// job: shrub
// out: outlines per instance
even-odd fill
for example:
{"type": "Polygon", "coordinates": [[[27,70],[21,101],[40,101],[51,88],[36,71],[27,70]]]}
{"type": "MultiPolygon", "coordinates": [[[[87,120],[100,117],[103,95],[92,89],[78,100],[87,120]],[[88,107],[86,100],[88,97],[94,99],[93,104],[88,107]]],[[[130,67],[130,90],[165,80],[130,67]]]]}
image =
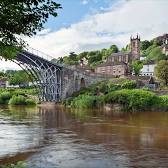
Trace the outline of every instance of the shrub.
{"type": "Polygon", "coordinates": [[[136,87],[136,81],[125,81],[121,86],[122,89],[135,89],[136,87]]]}
{"type": "Polygon", "coordinates": [[[28,98],[27,100],[26,98],[25,104],[28,105],[35,105],[36,104],[35,100],[28,98]]]}
{"type": "Polygon", "coordinates": [[[13,164],[4,166],[1,166],[1,168],[26,168],[26,164],[23,162],[18,162],[17,164],[13,164]]]}
{"type": "Polygon", "coordinates": [[[9,92],[2,92],[0,95],[0,104],[8,104],[9,100],[12,96],[13,95],[9,92]]]}
{"type": "Polygon", "coordinates": [[[73,99],[71,103],[71,106],[75,108],[92,108],[96,107],[101,104],[103,103],[102,98],[103,97],[98,96],[100,97],[95,96],[85,95],[79,95],[79,96],[73,99]]]}
{"type": "Polygon", "coordinates": [[[104,98],[105,103],[118,103],[123,105],[125,109],[126,110],[131,111],[142,110],[146,110],[151,108],[156,104],[160,103],[160,99],[154,93],[147,91],[137,89],[129,90],[124,89],[124,90],[115,91],[110,93],[104,97],[104,98]]]}
{"type": "Polygon", "coordinates": [[[168,108],[168,95],[162,95],[161,97],[160,95],[161,106],[164,107],[168,108]]]}
{"type": "Polygon", "coordinates": [[[109,89],[107,83],[105,82],[101,82],[98,86],[98,88],[100,92],[105,94],[108,93],[109,89]]]}
{"type": "Polygon", "coordinates": [[[13,95],[9,92],[2,92],[0,95],[1,98],[5,101],[5,100],[9,100],[12,96],[13,95]]]}
{"type": "Polygon", "coordinates": [[[5,104],[5,103],[1,97],[0,98],[0,104],[5,104]]]}
{"type": "Polygon", "coordinates": [[[20,95],[17,96],[16,95],[12,96],[13,97],[9,100],[9,104],[12,105],[26,105],[26,98],[24,96],[20,95]]]}
{"type": "Polygon", "coordinates": [[[26,91],[25,90],[17,89],[19,90],[16,90],[12,93],[15,95],[20,95],[25,96],[26,95],[26,91]]]}
{"type": "Polygon", "coordinates": [[[70,106],[73,99],[73,97],[70,97],[65,99],[62,101],[62,103],[65,107],[66,106],[70,106]]]}
{"type": "Polygon", "coordinates": [[[109,83],[108,81],[108,84],[109,92],[121,89],[121,85],[119,84],[115,84],[110,81],[109,83]]]}

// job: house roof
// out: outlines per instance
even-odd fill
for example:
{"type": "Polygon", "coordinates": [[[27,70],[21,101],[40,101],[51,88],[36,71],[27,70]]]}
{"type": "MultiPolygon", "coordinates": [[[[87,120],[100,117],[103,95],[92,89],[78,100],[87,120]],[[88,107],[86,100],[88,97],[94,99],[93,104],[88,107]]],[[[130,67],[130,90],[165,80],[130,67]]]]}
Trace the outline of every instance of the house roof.
{"type": "Polygon", "coordinates": [[[123,65],[128,65],[124,62],[107,62],[103,63],[97,66],[98,67],[112,66],[123,65]]]}
{"type": "Polygon", "coordinates": [[[132,52],[119,52],[117,53],[113,53],[108,57],[114,56],[127,55],[128,55],[132,52]]]}

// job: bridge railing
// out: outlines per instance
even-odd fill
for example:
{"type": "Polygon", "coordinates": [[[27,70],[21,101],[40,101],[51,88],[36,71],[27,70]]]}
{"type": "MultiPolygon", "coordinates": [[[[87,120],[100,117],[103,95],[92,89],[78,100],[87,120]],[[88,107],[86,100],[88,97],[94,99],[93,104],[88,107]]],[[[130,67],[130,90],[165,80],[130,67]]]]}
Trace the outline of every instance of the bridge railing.
{"type": "Polygon", "coordinates": [[[48,60],[46,61],[50,61],[55,58],[45,53],[31,47],[26,47],[25,50],[26,51],[31,53],[42,58],[48,60]]]}

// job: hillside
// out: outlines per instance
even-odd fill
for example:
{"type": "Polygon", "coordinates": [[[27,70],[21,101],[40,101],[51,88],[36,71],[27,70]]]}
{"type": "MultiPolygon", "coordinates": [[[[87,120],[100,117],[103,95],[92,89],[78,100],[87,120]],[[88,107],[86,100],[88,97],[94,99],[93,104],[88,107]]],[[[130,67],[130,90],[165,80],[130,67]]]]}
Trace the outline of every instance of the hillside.
{"type": "MultiPolygon", "coordinates": [[[[113,53],[121,52],[130,51],[130,44],[128,44],[120,50],[118,46],[114,44],[109,47],[109,48],[93,51],[85,51],[79,54],[72,52],[69,55],[52,60],[55,62],[63,63],[69,65],[78,65],[83,64],[88,66],[92,68],[94,68],[98,65],[102,63],[108,57],[113,53]]],[[[162,51],[163,44],[163,40],[164,40],[168,39],[168,34],[163,34],[165,35],[159,36],[157,37],[149,41],[150,40],[147,40],[141,41],[140,48],[141,56],[144,57],[145,57],[145,62],[151,61],[157,61],[165,59],[167,59],[167,57],[162,51]]]]}

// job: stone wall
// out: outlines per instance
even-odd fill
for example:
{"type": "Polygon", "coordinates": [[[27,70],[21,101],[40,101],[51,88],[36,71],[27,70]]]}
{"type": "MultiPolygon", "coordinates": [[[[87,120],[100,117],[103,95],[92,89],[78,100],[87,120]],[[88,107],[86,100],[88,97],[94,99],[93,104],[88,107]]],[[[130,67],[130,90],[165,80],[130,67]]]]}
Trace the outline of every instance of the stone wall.
{"type": "Polygon", "coordinates": [[[83,87],[87,87],[98,82],[106,80],[112,77],[113,76],[107,75],[105,75],[93,73],[84,71],[76,70],[65,69],[63,74],[63,82],[62,95],[62,99],[67,98],[65,97],[70,97],[74,92],[78,91],[83,87]]]}

